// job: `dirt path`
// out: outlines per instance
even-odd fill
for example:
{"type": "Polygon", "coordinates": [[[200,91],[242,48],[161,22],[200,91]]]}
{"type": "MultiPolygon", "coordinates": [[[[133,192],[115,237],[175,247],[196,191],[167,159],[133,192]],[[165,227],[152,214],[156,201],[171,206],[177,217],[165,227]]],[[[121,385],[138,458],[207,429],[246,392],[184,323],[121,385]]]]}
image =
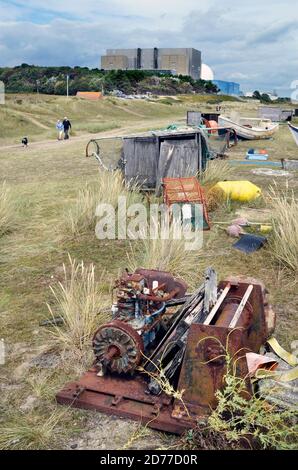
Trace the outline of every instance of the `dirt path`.
{"type": "Polygon", "coordinates": [[[132,115],[134,115],[145,119],[147,117],[135,111],[128,109],[125,108],[118,105],[115,105],[113,106],[121,110],[122,111],[132,115]]]}
{"type": "MultiPolygon", "coordinates": [[[[90,133],[84,134],[77,136],[71,137],[70,141],[46,140],[34,142],[30,143],[28,149],[33,148],[36,150],[41,149],[58,147],[64,144],[68,145],[69,143],[76,142],[76,143],[80,142],[85,141],[87,145],[88,140],[104,137],[108,137],[123,136],[130,133],[135,132],[140,132],[144,130],[144,128],[150,129],[155,129],[169,124],[169,118],[165,118],[159,121],[153,120],[144,121],[143,126],[140,130],[140,123],[133,123],[127,126],[116,129],[95,134],[90,133]]],[[[22,145],[14,144],[0,147],[0,152],[3,151],[15,149],[16,150],[21,150],[23,149],[22,145]]]]}

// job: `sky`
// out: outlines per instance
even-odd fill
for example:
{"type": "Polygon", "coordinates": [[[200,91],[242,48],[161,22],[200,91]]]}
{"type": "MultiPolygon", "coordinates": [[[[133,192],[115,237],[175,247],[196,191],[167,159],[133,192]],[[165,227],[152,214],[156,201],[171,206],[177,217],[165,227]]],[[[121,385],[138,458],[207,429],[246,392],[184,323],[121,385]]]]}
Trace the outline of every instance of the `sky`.
{"type": "Polygon", "coordinates": [[[12,66],[24,63],[39,65],[60,65],[100,67],[100,56],[104,54],[107,48],[152,47],[193,47],[202,51],[202,60],[212,68],[216,79],[229,80],[240,82],[243,92],[257,90],[270,92],[276,90],[280,96],[288,96],[292,93],[291,84],[298,79],[298,0],[250,0],[246,3],[239,0],[99,0],[50,0],[46,2],[38,0],[0,0],[0,66],[12,66]]]}

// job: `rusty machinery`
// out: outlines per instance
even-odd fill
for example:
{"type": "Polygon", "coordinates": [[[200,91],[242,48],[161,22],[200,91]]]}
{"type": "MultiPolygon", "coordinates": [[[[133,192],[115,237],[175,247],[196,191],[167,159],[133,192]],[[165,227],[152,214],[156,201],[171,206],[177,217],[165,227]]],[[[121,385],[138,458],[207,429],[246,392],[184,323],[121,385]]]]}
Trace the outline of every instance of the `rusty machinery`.
{"type": "Polygon", "coordinates": [[[251,389],[246,359],[246,352],[259,353],[260,349],[274,330],[275,316],[268,302],[265,288],[258,280],[243,278],[231,278],[217,284],[217,275],[212,269],[208,269],[203,283],[192,296],[185,296],[186,284],[167,273],[140,269],[133,274],[125,273],[116,284],[116,301],[112,308],[114,320],[100,327],[94,336],[93,347],[96,359],[93,368],[83,375],[79,381],[67,384],[57,395],[57,402],[87,409],[91,409],[140,421],[154,428],[179,434],[194,426],[199,417],[206,417],[216,405],[216,391],[224,386],[227,352],[232,360],[236,375],[245,379],[248,393],[251,389]],[[184,390],[183,403],[164,393],[159,373],[161,367],[165,378],[176,390],[184,390]]]}
{"type": "Polygon", "coordinates": [[[168,273],[152,270],[139,269],[132,274],[125,273],[116,284],[116,303],[112,305],[113,318],[111,322],[100,327],[95,334],[93,340],[93,348],[96,359],[96,366],[100,375],[105,375],[107,371],[112,372],[133,374],[143,358],[166,330],[167,320],[167,313],[166,302],[173,299],[183,297],[187,289],[187,285],[181,280],[175,278],[168,273]]]}

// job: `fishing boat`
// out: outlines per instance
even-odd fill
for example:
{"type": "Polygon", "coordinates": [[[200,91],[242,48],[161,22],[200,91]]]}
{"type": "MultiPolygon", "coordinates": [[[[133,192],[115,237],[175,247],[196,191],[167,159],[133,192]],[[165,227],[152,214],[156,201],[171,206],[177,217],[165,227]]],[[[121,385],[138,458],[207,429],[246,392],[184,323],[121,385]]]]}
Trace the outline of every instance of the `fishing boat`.
{"type": "Polygon", "coordinates": [[[293,126],[291,123],[288,123],[289,128],[297,145],[298,145],[298,127],[293,126]]]}
{"type": "Polygon", "coordinates": [[[236,117],[229,117],[221,115],[219,118],[219,126],[234,129],[238,137],[248,140],[254,140],[267,139],[271,137],[278,131],[279,127],[279,123],[274,123],[269,119],[252,118],[236,117]]]}

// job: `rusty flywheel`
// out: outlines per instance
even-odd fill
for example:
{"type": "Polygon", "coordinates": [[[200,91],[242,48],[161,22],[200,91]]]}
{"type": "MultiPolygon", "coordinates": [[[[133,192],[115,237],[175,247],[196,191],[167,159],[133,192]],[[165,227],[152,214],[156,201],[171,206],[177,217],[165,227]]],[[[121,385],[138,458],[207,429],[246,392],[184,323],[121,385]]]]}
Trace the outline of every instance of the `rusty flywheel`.
{"type": "Polygon", "coordinates": [[[97,329],[93,339],[93,348],[98,365],[105,369],[107,368],[112,372],[122,373],[133,372],[140,363],[142,359],[142,354],[144,350],[143,341],[140,335],[127,323],[119,320],[115,320],[97,329]]]}

